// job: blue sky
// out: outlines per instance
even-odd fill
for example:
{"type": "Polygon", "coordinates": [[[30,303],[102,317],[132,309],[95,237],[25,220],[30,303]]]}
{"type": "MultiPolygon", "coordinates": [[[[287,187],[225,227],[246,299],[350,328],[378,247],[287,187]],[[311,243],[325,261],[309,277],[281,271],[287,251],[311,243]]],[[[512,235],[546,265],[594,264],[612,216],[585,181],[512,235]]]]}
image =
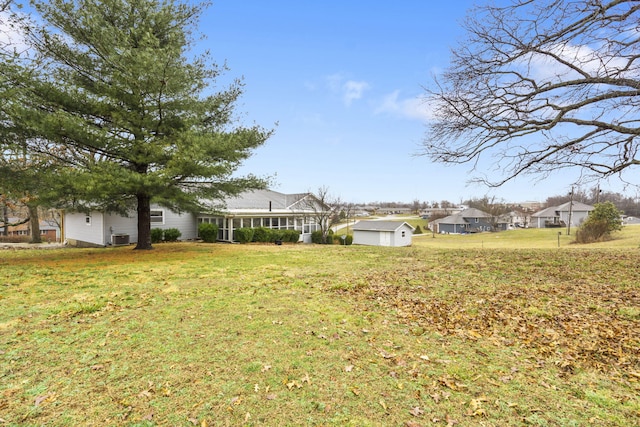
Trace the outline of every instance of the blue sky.
{"type": "MultiPolygon", "coordinates": [[[[239,172],[273,177],[272,189],[286,193],[315,192],[322,186],[344,201],[359,203],[382,201],[450,201],[456,203],[471,198],[488,195],[511,202],[543,201],[549,196],[567,193],[576,177],[563,172],[544,179],[524,176],[496,190],[467,182],[471,177],[471,165],[452,166],[432,163],[427,157],[416,157],[425,134],[426,106],[419,100],[433,76],[448,66],[451,48],[464,36],[460,23],[475,2],[471,0],[400,0],[393,2],[354,0],[213,0],[213,4],[205,10],[198,29],[206,38],[197,42],[196,50],[208,49],[217,64],[226,63],[230,70],[217,81],[223,86],[234,78],[244,78],[244,92],[237,109],[243,123],[276,129],[274,135],[245,162],[239,172]]],[[[600,187],[607,191],[621,191],[620,185],[603,182],[600,187]]],[[[493,159],[488,158],[483,173],[488,171],[493,159]]]]}
{"type": "MultiPolygon", "coordinates": [[[[241,171],[275,176],[274,189],[284,192],[314,191],[324,185],[334,195],[351,202],[393,201],[439,201],[445,199],[456,202],[469,197],[482,196],[489,190],[477,186],[467,187],[468,167],[455,167],[433,164],[425,157],[415,157],[425,132],[425,108],[419,99],[432,74],[447,65],[450,49],[462,34],[459,24],[473,1],[457,0],[447,2],[410,0],[390,2],[339,1],[298,1],[218,0],[205,12],[199,29],[208,36],[205,43],[218,63],[225,60],[230,69],[228,77],[243,76],[246,87],[239,110],[247,114],[243,119],[270,128],[277,122],[274,136],[245,163],[241,171]]],[[[518,187],[501,190],[499,197],[521,199],[518,187]]]]}

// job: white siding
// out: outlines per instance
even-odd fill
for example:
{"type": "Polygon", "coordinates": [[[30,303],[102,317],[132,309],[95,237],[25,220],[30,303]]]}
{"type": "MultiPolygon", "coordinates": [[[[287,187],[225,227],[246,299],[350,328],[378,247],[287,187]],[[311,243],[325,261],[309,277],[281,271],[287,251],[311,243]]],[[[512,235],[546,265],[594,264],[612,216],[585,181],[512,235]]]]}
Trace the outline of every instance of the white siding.
{"type": "Polygon", "coordinates": [[[392,238],[391,245],[396,247],[403,246],[410,246],[412,243],[412,236],[413,232],[410,228],[406,226],[402,226],[394,233],[392,238]],[[404,233],[404,238],[403,235],[403,231],[404,233]]]}
{"type": "MultiPolygon", "coordinates": [[[[157,208],[164,210],[164,224],[152,223],[152,228],[161,228],[163,229],[176,228],[180,230],[182,234],[179,240],[191,240],[197,238],[197,221],[195,215],[187,212],[181,213],[177,213],[167,209],[161,208],[157,208]]],[[[156,208],[152,207],[155,211],[156,208]]]]}
{"type": "Polygon", "coordinates": [[[136,217],[125,217],[115,214],[105,214],[105,226],[106,232],[105,241],[105,245],[111,244],[111,234],[125,234],[129,235],[129,240],[131,244],[137,242],[137,222],[136,217]]]}
{"type": "Polygon", "coordinates": [[[99,212],[92,212],[89,214],[90,218],[90,223],[87,223],[87,214],[83,213],[66,213],[64,217],[64,226],[65,234],[64,239],[90,243],[96,245],[105,245],[104,215],[99,212]]]}
{"type": "MultiPolygon", "coordinates": [[[[138,239],[137,218],[134,211],[129,217],[124,217],[117,214],[104,214],[96,210],[90,213],[92,223],[86,224],[86,214],[73,212],[65,214],[65,239],[70,240],[104,246],[111,244],[111,234],[128,234],[130,243],[136,243],[138,239]]],[[[188,213],[179,214],[167,209],[152,205],[151,210],[163,210],[163,223],[152,223],[150,228],[159,228],[163,229],[176,228],[180,230],[182,234],[180,240],[196,239],[197,235],[197,222],[194,214],[188,213]]]]}
{"type": "MultiPolygon", "coordinates": [[[[156,205],[152,205],[150,210],[159,210],[163,211],[163,223],[151,223],[151,228],[158,228],[163,229],[176,228],[182,232],[180,240],[196,239],[197,228],[196,219],[194,215],[190,213],[177,213],[165,208],[160,207],[156,205]]],[[[114,214],[109,214],[105,220],[108,233],[108,244],[110,241],[110,234],[129,234],[131,243],[136,243],[138,239],[137,222],[137,216],[133,215],[127,218],[114,214]]]]}
{"type": "Polygon", "coordinates": [[[353,237],[353,244],[380,246],[380,236],[378,231],[362,230],[354,230],[353,237]]]}
{"type": "Polygon", "coordinates": [[[410,246],[412,242],[412,231],[410,227],[403,225],[394,231],[378,230],[354,230],[353,239],[353,244],[359,245],[382,246],[392,246],[396,247],[401,246],[410,246]],[[401,235],[404,231],[404,237],[401,235]]]}

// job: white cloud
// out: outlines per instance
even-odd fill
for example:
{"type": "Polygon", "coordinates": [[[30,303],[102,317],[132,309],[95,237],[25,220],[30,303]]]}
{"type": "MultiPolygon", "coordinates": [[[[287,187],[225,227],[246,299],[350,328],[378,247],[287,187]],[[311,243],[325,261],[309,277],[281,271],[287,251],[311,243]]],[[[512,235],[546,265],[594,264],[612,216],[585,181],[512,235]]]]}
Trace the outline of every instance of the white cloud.
{"type": "Polygon", "coordinates": [[[18,25],[16,25],[15,18],[24,19],[26,16],[18,14],[13,17],[6,11],[0,13],[0,48],[1,48],[7,51],[14,51],[24,54],[28,49],[24,36],[20,31],[18,25]]]}
{"type": "Polygon", "coordinates": [[[372,87],[367,82],[363,81],[347,80],[342,74],[334,74],[326,77],[327,87],[334,93],[340,95],[345,105],[348,106],[355,100],[361,99],[366,91],[372,87]]]}
{"type": "MultiPolygon", "coordinates": [[[[623,69],[627,64],[627,58],[618,57],[612,52],[607,52],[607,48],[596,49],[586,45],[576,45],[567,43],[565,44],[558,44],[547,49],[548,52],[563,60],[592,75],[603,75],[623,69]]],[[[542,81],[556,81],[559,79],[570,79],[578,77],[578,73],[574,70],[560,62],[551,56],[538,54],[531,54],[527,61],[523,65],[529,65],[533,77],[542,81]]]]}
{"type": "Polygon", "coordinates": [[[362,98],[364,92],[370,88],[369,84],[363,81],[356,81],[350,80],[346,82],[342,85],[343,93],[343,100],[346,105],[350,105],[352,101],[362,98]]]}
{"type": "Polygon", "coordinates": [[[385,96],[373,112],[376,114],[388,114],[414,120],[427,121],[433,118],[433,116],[428,106],[425,102],[424,99],[417,96],[412,98],[400,99],[400,91],[397,90],[385,96]]]}

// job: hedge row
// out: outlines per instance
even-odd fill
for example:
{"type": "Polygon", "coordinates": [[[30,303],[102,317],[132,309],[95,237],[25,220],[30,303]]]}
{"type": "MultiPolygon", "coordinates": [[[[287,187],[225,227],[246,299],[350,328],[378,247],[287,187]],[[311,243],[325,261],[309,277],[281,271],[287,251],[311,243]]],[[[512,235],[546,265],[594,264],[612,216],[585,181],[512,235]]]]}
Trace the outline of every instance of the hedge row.
{"type": "Polygon", "coordinates": [[[159,243],[163,241],[170,242],[174,242],[178,240],[181,236],[181,232],[176,228],[163,229],[157,228],[153,228],[151,231],[151,243],[159,243]]]}
{"type": "MultiPolygon", "coordinates": [[[[299,241],[300,236],[300,232],[296,230],[280,230],[260,227],[258,228],[239,228],[234,230],[234,239],[241,243],[258,242],[269,243],[273,243],[277,241],[295,243],[299,241]]],[[[201,223],[198,230],[200,238],[205,242],[212,243],[217,240],[219,227],[217,225],[208,223],[201,223]]]]}
{"type": "Polygon", "coordinates": [[[345,240],[342,239],[341,235],[337,235],[331,230],[329,230],[325,243],[322,238],[322,231],[318,230],[312,233],[311,237],[312,243],[321,244],[330,244],[351,245],[353,242],[353,235],[345,235],[345,240]]]}
{"type": "Polygon", "coordinates": [[[235,239],[242,243],[255,242],[272,243],[278,241],[285,242],[298,243],[300,236],[300,231],[294,230],[282,230],[261,227],[257,228],[241,228],[235,230],[235,239]],[[251,238],[248,238],[248,234],[251,234],[251,238]],[[245,231],[243,230],[251,230],[249,231],[245,231]]]}

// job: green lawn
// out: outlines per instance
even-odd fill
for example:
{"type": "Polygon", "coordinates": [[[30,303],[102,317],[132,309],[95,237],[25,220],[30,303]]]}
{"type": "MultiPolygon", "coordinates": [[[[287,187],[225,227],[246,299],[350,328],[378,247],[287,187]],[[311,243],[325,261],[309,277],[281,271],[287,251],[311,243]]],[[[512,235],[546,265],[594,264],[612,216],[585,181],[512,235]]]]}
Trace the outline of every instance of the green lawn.
{"type": "Polygon", "coordinates": [[[559,250],[554,236],[535,229],[483,235],[416,237],[410,248],[381,248],[354,246],[285,245],[163,244],[148,252],[135,252],[128,248],[1,251],[0,264],[0,426],[124,425],[129,426],[281,426],[286,425],[383,426],[628,426],[640,424],[640,270],[638,264],[640,233],[629,227],[608,247],[571,245],[564,235],[559,250]]]}
{"type": "Polygon", "coordinates": [[[575,245],[575,227],[571,230],[568,236],[566,228],[518,229],[492,233],[488,232],[472,234],[433,234],[426,232],[422,235],[416,235],[413,240],[414,244],[421,247],[444,248],[456,249],[461,248],[495,248],[518,249],[531,249],[558,248],[559,244],[563,248],[589,249],[612,248],[623,248],[636,249],[640,248],[640,225],[625,226],[622,231],[613,233],[611,241],[586,245],[575,245]]]}

